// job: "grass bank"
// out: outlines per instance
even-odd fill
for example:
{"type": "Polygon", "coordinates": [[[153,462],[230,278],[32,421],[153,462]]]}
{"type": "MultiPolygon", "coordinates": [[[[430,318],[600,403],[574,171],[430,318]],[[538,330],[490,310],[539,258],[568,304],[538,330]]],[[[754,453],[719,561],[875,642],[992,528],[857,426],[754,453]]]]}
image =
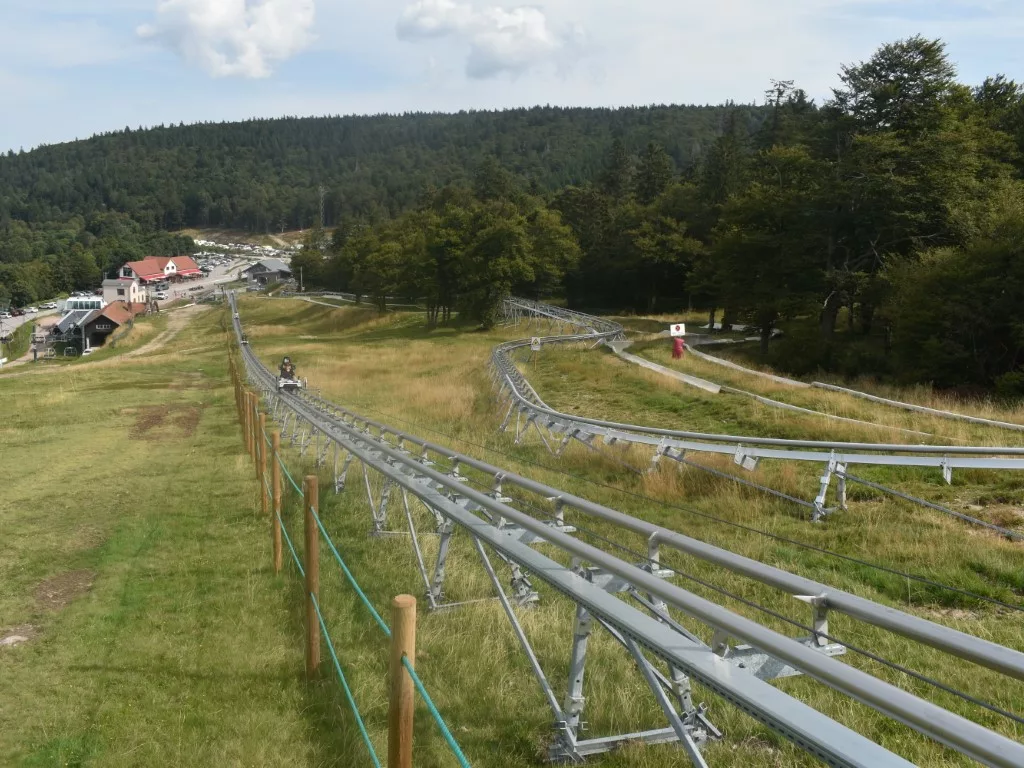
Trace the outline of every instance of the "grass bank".
{"type": "Polygon", "coordinates": [[[3,356],[5,356],[12,362],[16,360],[27,353],[30,347],[34,324],[30,321],[19,326],[11,335],[11,340],[9,344],[3,346],[3,356]]]}
{"type": "Polygon", "coordinates": [[[0,637],[20,636],[26,640],[0,647],[0,762],[12,766],[346,766],[354,764],[337,724],[333,700],[302,680],[301,626],[291,583],[268,573],[266,523],[254,516],[255,488],[251,465],[244,460],[226,370],[220,315],[211,312],[194,320],[159,354],[117,361],[116,367],[83,365],[0,379],[0,467],[4,479],[0,516],[5,545],[0,553],[0,637]]]}

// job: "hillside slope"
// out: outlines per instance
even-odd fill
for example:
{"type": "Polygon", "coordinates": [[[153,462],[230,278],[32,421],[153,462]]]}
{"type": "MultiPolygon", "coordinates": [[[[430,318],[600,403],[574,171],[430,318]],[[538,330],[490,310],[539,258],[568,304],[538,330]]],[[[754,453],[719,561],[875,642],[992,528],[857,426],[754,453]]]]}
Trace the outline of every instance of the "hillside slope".
{"type": "MultiPolygon", "coordinates": [[[[326,187],[325,223],[331,227],[344,215],[371,215],[376,211],[396,212],[414,204],[425,187],[465,177],[487,153],[531,179],[543,191],[594,177],[614,136],[621,136],[629,149],[639,149],[653,139],[666,147],[680,169],[692,166],[718,134],[728,106],[657,106],[615,109],[540,107],[507,111],[276,119],[121,131],[23,153],[0,156],[0,217],[35,222],[110,210],[123,211],[153,228],[176,229],[188,226],[234,228],[265,232],[308,227],[319,209],[319,185],[326,187]]],[[[752,132],[763,120],[763,110],[741,105],[742,120],[752,132]]]]}

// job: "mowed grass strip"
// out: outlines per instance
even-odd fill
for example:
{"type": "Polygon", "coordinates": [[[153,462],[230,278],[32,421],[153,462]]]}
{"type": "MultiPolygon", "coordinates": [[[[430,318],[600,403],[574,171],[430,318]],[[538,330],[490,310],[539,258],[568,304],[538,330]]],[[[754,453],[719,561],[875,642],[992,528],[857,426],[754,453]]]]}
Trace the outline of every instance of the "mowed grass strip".
{"type": "Polygon", "coordinates": [[[4,479],[0,505],[0,638],[18,635],[29,639],[0,649],[0,764],[16,766],[344,766],[360,764],[339,722],[339,702],[303,681],[302,634],[295,583],[269,573],[268,524],[257,515],[255,474],[243,451],[227,374],[222,315],[211,310],[194,319],[162,353],[109,366],[76,366],[44,375],[0,379],[0,470],[4,479]]]}
{"type": "MultiPolygon", "coordinates": [[[[634,515],[1012,647],[1022,648],[1019,614],[693,515],[696,510],[1019,603],[1021,548],[944,516],[873,497],[860,497],[850,511],[813,526],[802,510],[694,469],[665,462],[652,474],[636,476],[620,462],[645,467],[651,455],[632,450],[613,457],[570,446],[560,460],[550,456],[533,433],[520,445],[496,429],[502,417],[486,370],[492,347],[500,340],[529,334],[525,328],[481,331],[459,325],[427,331],[420,317],[246,297],[240,313],[253,348],[269,366],[288,353],[314,390],[367,416],[634,515]]],[[[535,766],[551,733],[549,713],[498,605],[487,601],[427,616],[421,605],[420,671],[475,766],[535,766]]],[[[710,424],[731,418],[685,403],[681,389],[668,388],[606,354],[545,348],[537,361],[522,361],[542,397],[563,410],[597,411],[635,420],[696,417],[710,424]]],[[[351,467],[345,493],[320,492],[325,523],[373,601],[382,608],[398,590],[421,594],[422,584],[407,537],[368,538],[370,516],[358,465],[351,467]]],[[[597,631],[586,684],[588,736],[664,725],[647,689],[622,649],[597,631]]],[[[838,636],[1015,712],[1024,708],[1024,690],[1019,684],[847,618],[835,615],[830,626],[838,636]]],[[[804,677],[777,682],[778,686],[923,766],[967,765],[965,760],[804,677]]],[[[714,765],[814,765],[814,761],[704,690],[696,698],[710,703],[713,721],[728,732],[725,741],[709,749],[714,765]]],[[[382,697],[382,667],[374,649],[358,656],[376,632],[371,619],[341,585],[322,599],[331,626],[353,627],[339,636],[361,701],[382,697]]],[[[540,607],[519,613],[557,692],[564,690],[572,628],[571,604],[535,583],[543,595],[540,607]]],[[[800,622],[808,622],[807,607],[790,597],[689,557],[664,555],[670,565],[800,622]]],[[[1018,739],[1021,733],[1012,723],[850,653],[842,659],[1018,739]]],[[[492,595],[468,538],[456,534],[445,587],[451,600],[474,599],[492,595]]],[[[761,468],[752,478],[812,498],[819,468],[778,463],[761,468]]],[[[635,747],[593,761],[595,765],[658,767],[679,764],[680,753],[672,747],[635,747]]],[[[681,586],[792,636],[802,631],[679,576],[681,586]]],[[[568,520],[642,554],[645,541],[573,513],[568,520]]],[[[993,492],[988,475],[960,473],[954,490],[981,494],[993,492]]],[[[416,508],[428,567],[437,546],[429,516],[416,508]]],[[[421,741],[426,766],[441,760],[444,747],[421,741]]],[[[401,503],[393,493],[391,526],[402,528],[401,503]]],[[[536,517],[554,514],[553,506],[531,497],[536,517]]],[[[371,733],[380,734],[382,710],[369,710],[371,733]]],[[[581,529],[580,537],[612,551],[611,546],[581,529]]],[[[370,484],[376,500],[383,489],[376,478],[370,484]]],[[[694,630],[709,639],[707,628],[685,621],[694,630]]],[[[907,473],[902,481],[925,484],[916,474],[907,473]]],[[[639,556],[614,550],[629,561],[639,556]]],[[[717,467],[731,470],[728,457],[717,467]]]]}

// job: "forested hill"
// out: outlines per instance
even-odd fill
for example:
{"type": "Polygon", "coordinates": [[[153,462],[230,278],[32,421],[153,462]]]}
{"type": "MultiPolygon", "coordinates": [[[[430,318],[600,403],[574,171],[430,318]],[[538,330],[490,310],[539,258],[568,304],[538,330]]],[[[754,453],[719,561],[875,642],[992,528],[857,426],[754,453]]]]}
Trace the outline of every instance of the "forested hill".
{"type": "Polygon", "coordinates": [[[491,155],[543,192],[590,180],[598,174],[616,136],[631,150],[639,150],[652,140],[664,146],[681,171],[695,166],[721,133],[727,112],[736,112],[747,133],[756,133],[768,112],[764,108],[726,106],[664,106],[610,109],[540,107],[502,111],[256,120],[236,123],[202,124],[119,131],[84,140],[0,156],[0,215],[35,223],[112,210],[127,213],[146,228],[172,230],[187,226],[237,228],[260,232],[310,227],[319,210],[319,186],[325,187],[325,225],[331,227],[347,216],[372,219],[394,215],[415,205],[427,187],[465,180],[485,156],[491,155]]]}

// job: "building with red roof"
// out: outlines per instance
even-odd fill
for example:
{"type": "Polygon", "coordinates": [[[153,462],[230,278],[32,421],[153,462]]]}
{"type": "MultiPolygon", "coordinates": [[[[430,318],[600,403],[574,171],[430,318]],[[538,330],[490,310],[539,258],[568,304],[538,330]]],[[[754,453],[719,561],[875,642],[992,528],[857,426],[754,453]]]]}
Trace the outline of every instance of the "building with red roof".
{"type": "Polygon", "coordinates": [[[127,262],[121,269],[120,277],[130,279],[134,278],[140,280],[143,284],[183,278],[200,277],[202,273],[198,265],[190,256],[177,256],[175,257],[147,257],[143,260],[127,262]]]}

